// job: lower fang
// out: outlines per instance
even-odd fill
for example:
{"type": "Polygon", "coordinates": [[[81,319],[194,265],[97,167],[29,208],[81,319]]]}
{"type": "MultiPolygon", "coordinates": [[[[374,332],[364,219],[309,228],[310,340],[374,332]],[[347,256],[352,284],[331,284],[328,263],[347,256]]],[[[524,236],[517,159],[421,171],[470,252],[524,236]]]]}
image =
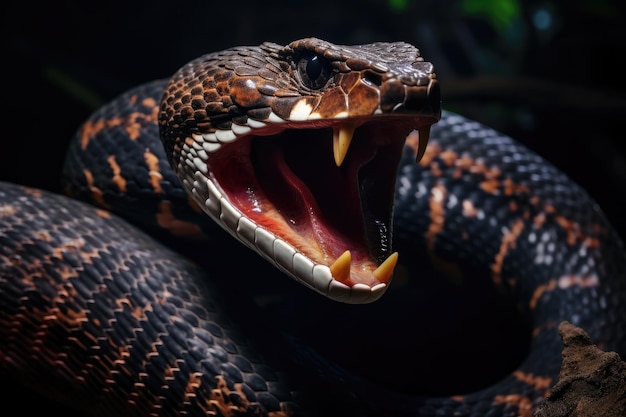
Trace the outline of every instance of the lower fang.
{"type": "Polygon", "coordinates": [[[375,270],[373,272],[374,277],[380,282],[384,283],[388,283],[390,281],[398,259],[398,253],[394,252],[375,270]]]}
{"type": "Polygon", "coordinates": [[[332,275],[334,279],[342,283],[347,281],[350,277],[351,254],[349,250],[346,250],[342,255],[338,257],[336,261],[329,267],[332,275]]]}

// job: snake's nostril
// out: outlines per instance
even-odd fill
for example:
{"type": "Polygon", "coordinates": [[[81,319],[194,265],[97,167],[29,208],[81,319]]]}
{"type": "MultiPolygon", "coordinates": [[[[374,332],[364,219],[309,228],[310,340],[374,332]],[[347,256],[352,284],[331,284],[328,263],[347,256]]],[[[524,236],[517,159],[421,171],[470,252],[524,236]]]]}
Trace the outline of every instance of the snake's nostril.
{"type": "Polygon", "coordinates": [[[382,82],[382,76],[379,74],[373,71],[368,70],[363,73],[362,79],[365,83],[376,86],[381,86],[382,82]]]}

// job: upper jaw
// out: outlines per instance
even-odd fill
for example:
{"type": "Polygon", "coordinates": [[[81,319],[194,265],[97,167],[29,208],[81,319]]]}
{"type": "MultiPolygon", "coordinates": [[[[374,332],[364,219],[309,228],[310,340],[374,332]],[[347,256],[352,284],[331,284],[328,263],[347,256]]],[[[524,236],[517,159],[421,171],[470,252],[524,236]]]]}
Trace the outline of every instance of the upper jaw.
{"type": "Polygon", "coordinates": [[[391,249],[391,220],[396,171],[405,138],[414,128],[421,132],[420,149],[424,148],[430,126],[436,119],[430,116],[401,115],[360,117],[327,121],[288,122],[278,127],[254,130],[210,154],[207,160],[208,170],[197,183],[203,182],[208,198],[202,197],[201,204],[209,215],[240,241],[256,251],[286,273],[307,286],[335,300],[350,303],[362,303],[374,301],[384,293],[391,279],[398,257],[391,249]]]}

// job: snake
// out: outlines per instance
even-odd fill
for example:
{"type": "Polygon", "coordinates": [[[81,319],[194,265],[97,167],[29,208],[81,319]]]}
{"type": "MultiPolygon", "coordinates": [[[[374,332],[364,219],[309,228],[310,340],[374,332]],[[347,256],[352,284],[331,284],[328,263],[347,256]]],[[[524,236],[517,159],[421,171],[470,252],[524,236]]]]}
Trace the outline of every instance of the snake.
{"type": "MultiPolygon", "coordinates": [[[[313,37],[281,45],[269,42],[206,54],[186,64],[171,77],[134,87],[91,115],[70,143],[63,171],[64,195],[10,183],[0,185],[0,371],[3,377],[92,415],[191,416],[531,416],[558,378],[561,349],[557,326],[565,320],[583,328],[600,347],[626,355],[626,254],[620,237],[591,196],[548,161],[506,135],[441,107],[441,92],[433,64],[424,60],[417,48],[403,41],[341,46],[313,37]],[[432,359],[419,348],[439,334],[473,333],[472,312],[486,302],[482,295],[508,307],[527,331],[519,343],[528,349],[506,372],[483,386],[442,394],[428,394],[429,377],[415,370],[432,359]],[[453,327],[436,317],[448,311],[467,316],[467,329],[453,327]],[[365,356],[355,367],[332,356],[365,356]],[[443,299],[433,301],[433,288],[443,288],[443,299]],[[326,348],[311,340],[326,337],[326,348]]],[[[467,351],[475,342],[471,336],[458,342],[467,351]]],[[[447,368],[448,381],[460,377],[447,368]]],[[[485,371],[496,360],[477,365],[485,371]]]]}

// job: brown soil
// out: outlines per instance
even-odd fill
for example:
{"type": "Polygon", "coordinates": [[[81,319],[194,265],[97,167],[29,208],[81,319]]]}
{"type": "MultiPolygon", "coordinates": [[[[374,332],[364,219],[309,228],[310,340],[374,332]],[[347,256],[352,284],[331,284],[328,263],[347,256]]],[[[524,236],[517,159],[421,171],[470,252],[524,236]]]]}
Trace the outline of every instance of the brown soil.
{"type": "Polygon", "coordinates": [[[563,361],[558,383],[554,386],[550,394],[542,403],[534,414],[535,417],[626,417],[626,364],[616,352],[604,352],[592,343],[588,335],[581,329],[567,322],[563,322],[559,328],[564,347],[562,355],[563,361]]]}

